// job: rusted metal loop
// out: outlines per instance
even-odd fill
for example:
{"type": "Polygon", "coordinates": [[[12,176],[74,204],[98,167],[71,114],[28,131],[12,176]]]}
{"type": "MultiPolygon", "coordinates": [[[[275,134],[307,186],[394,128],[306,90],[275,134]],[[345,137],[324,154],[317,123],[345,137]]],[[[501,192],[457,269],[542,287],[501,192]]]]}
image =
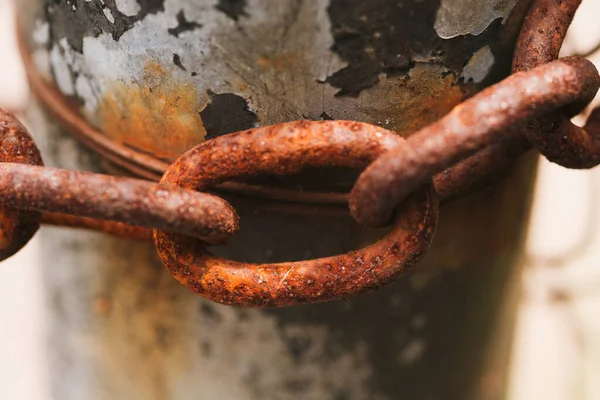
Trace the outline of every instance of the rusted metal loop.
{"type": "Polygon", "coordinates": [[[3,205],[21,209],[30,209],[72,215],[106,221],[114,221],[142,227],[162,229],[199,238],[211,244],[223,244],[234,235],[238,228],[238,217],[232,206],[224,200],[212,195],[179,188],[160,185],[154,182],[92,173],[16,164],[3,164],[0,179],[11,184],[0,184],[0,201],[3,205]]]}
{"type": "MultiPolygon", "coordinates": [[[[154,239],[160,258],[177,280],[193,291],[211,300],[225,304],[249,307],[280,307],[303,303],[323,302],[350,297],[385,285],[410,269],[424,254],[430,245],[437,221],[438,201],[429,183],[425,189],[417,191],[401,207],[391,232],[378,242],[364,249],[337,256],[307,261],[270,264],[253,264],[236,262],[216,257],[207,252],[202,243],[191,238],[155,230],[154,239]]],[[[391,132],[368,124],[341,121],[313,122],[302,121],[251,130],[221,137],[202,144],[183,155],[166,172],[160,183],[176,185],[191,189],[203,190],[227,180],[243,178],[259,174],[285,174],[297,172],[308,166],[341,166],[362,168],[385,151],[398,147],[402,140],[391,132]]]]}
{"type": "Polygon", "coordinates": [[[510,129],[534,118],[545,115],[555,110],[591,99],[600,86],[600,78],[593,64],[579,57],[570,57],[541,66],[529,71],[514,74],[503,81],[483,91],[454,108],[448,115],[411,136],[398,148],[385,154],[368,167],[359,178],[351,193],[350,208],[353,216],[361,224],[380,227],[389,221],[394,206],[433,176],[458,162],[495,143],[502,143],[510,129]]]}
{"type": "Polygon", "coordinates": [[[210,244],[223,244],[234,235],[238,228],[239,218],[231,205],[221,198],[208,194],[142,180],[44,167],[38,149],[27,131],[14,116],[0,109],[0,206],[0,260],[9,257],[25,245],[39,227],[40,221],[61,225],[90,228],[120,236],[151,240],[150,228],[156,228],[199,238],[210,244]]]}
{"type": "MultiPolygon", "coordinates": [[[[532,144],[527,138],[525,127],[514,127],[507,137],[486,147],[467,159],[461,161],[438,174],[434,179],[435,187],[442,200],[457,196],[489,183],[496,177],[502,177],[516,162],[520,156],[533,148],[532,144]]],[[[535,0],[530,8],[529,15],[521,33],[519,42],[516,47],[513,73],[530,69],[543,63],[557,59],[563,42],[576,10],[581,2],[581,0],[559,1],[535,0]]],[[[598,119],[597,112],[592,114],[585,128],[587,132],[599,132],[595,126],[598,119]]],[[[565,112],[567,117],[576,114],[584,104],[576,104],[575,107],[566,107],[565,112]]],[[[558,126],[565,125],[569,128],[574,129],[566,121],[565,114],[559,113],[554,118],[560,119],[558,126]]],[[[547,129],[556,123],[547,119],[545,125],[547,129]]],[[[562,135],[556,131],[551,135],[559,140],[562,135]]],[[[532,133],[528,136],[541,136],[542,128],[538,128],[539,135],[532,133]]],[[[582,134],[577,127],[576,132],[575,137],[582,134]]],[[[553,158],[548,150],[546,154],[553,158]]],[[[588,57],[588,53],[580,57],[588,57]]],[[[536,124],[530,124],[530,128],[536,124]]]]}
{"type": "MultiPolygon", "coordinates": [[[[33,140],[23,125],[13,116],[0,108],[0,163],[17,163],[33,165],[43,165],[41,156],[33,140]]],[[[14,209],[3,206],[0,209],[0,261],[12,256],[26,245],[39,228],[41,217],[39,212],[26,210],[14,209]]],[[[0,174],[0,186],[5,178],[0,174]]]]}
{"type": "MultiPolygon", "coordinates": [[[[565,109],[546,116],[527,125],[524,130],[527,137],[546,158],[551,161],[568,168],[592,168],[600,163],[600,110],[595,110],[583,129],[571,123],[570,118],[593,99],[595,91],[588,91],[581,101],[565,109]]],[[[582,0],[536,0],[525,20],[516,47],[513,68],[515,72],[528,70],[557,59],[568,29],[582,0]]],[[[591,73],[597,76],[598,72],[582,71],[582,73],[591,73]]]]}

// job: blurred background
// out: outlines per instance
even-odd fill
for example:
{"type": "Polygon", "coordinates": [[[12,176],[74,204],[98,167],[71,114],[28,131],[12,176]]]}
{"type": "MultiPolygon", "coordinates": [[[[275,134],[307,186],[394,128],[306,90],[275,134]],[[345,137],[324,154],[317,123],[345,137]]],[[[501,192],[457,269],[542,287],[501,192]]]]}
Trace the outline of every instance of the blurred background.
{"type": "MultiPolygon", "coordinates": [[[[543,399],[547,400],[600,399],[600,315],[600,202],[600,170],[572,171],[541,161],[528,243],[527,260],[524,272],[518,323],[514,341],[510,395],[511,400],[543,399]]],[[[49,384],[45,375],[44,336],[39,272],[36,266],[37,243],[34,239],[25,250],[0,266],[0,399],[49,400],[49,384]]],[[[28,90],[15,42],[11,0],[0,0],[0,107],[17,112],[27,104],[28,90]]],[[[585,0],[563,50],[564,54],[586,54],[600,42],[600,1],[585,0]]],[[[590,57],[600,67],[600,53],[590,57]]]]}

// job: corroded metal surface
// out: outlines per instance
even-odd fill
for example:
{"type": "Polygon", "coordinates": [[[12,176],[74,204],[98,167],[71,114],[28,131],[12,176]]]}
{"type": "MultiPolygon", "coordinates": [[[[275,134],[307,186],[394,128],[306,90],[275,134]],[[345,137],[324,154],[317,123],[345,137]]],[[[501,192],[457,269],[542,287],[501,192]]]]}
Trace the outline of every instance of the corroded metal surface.
{"type": "Polygon", "coordinates": [[[225,201],[215,196],[188,190],[158,185],[153,182],[90,173],[16,164],[1,164],[2,170],[0,174],[0,203],[9,207],[42,210],[49,212],[127,223],[131,225],[165,230],[199,238],[208,243],[215,244],[222,244],[234,234],[238,227],[238,218],[232,207],[225,201]]]}
{"type": "Polygon", "coordinates": [[[0,149],[1,153],[0,196],[3,208],[0,228],[1,248],[0,260],[12,255],[26,244],[38,228],[41,216],[38,211],[44,211],[43,221],[63,225],[67,224],[100,230],[120,236],[130,236],[137,239],[149,238],[149,232],[134,227],[158,228],[193,236],[213,244],[222,244],[236,232],[238,227],[238,218],[234,210],[226,201],[211,195],[177,188],[161,186],[153,182],[44,167],[38,149],[25,128],[10,114],[0,109],[0,149]],[[90,218],[104,220],[93,222],[90,218]],[[58,214],[68,214],[72,216],[62,216],[58,214]]]}
{"type": "Polygon", "coordinates": [[[113,236],[130,240],[137,240],[150,242],[152,239],[152,229],[136,226],[130,224],[111,221],[105,221],[96,219],[57,213],[44,212],[42,215],[42,222],[45,224],[63,227],[67,227],[73,229],[81,229],[92,230],[104,233],[113,236]]]}
{"type": "MultiPolygon", "coordinates": [[[[145,239],[146,233],[127,226],[94,222],[93,218],[155,228],[155,243],[164,263],[180,282],[205,297],[222,303],[256,307],[273,307],[346,298],[381,287],[409,270],[424,255],[432,240],[437,220],[437,200],[431,186],[427,192],[418,194],[400,208],[395,226],[385,238],[363,250],[324,259],[277,265],[259,265],[235,263],[216,258],[202,250],[205,243],[221,244],[237,230],[238,217],[226,201],[193,190],[206,190],[224,181],[268,173],[281,175],[297,172],[307,167],[341,166],[363,168],[384,152],[399,146],[402,140],[392,132],[371,125],[355,122],[309,122],[305,121],[255,129],[225,136],[196,147],[179,158],[167,171],[159,184],[144,181],[83,172],[8,163],[2,165],[0,177],[0,197],[4,206],[81,216],[80,220],[53,214],[45,214],[45,222],[73,223],[77,226],[97,229],[122,236],[127,233],[145,239]]],[[[9,146],[17,121],[2,113],[3,120],[12,121],[3,132],[9,145],[2,147],[5,152],[22,152],[21,147],[9,146]]],[[[30,138],[24,128],[17,126],[25,139],[30,138]]],[[[11,249],[23,244],[10,242],[11,249]]]]}
{"type": "Polygon", "coordinates": [[[516,0],[483,0],[475,2],[467,0],[442,0],[436,16],[435,29],[439,36],[446,39],[469,34],[478,35],[482,33],[494,20],[499,19],[505,20],[509,15],[516,3],[516,0]]]}
{"type": "MultiPolygon", "coordinates": [[[[180,285],[162,265],[153,246],[88,232],[43,227],[40,234],[46,324],[48,331],[48,359],[53,399],[78,399],[91,397],[154,400],[196,400],[199,392],[209,399],[344,399],[349,400],[414,398],[481,400],[502,400],[510,345],[510,333],[518,283],[521,248],[524,242],[534,159],[510,173],[510,178],[479,192],[444,205],[433,247],[412,273],[371,294],[342,301],[276,309],[247,309],[225,306],[203,299],[180,285]],[[489,351],[499,352],[500,358],[491,360],[489,351]]],[[[219,256],[247,262],[278,262],[328,256],[363,247],[381,237],[384,231],[360,228],[343,207],[304,206],[304,210],[268,205],[263,200],[227,196],[241,217],[240,231],[226,246],[210,249],[219,256]]],[[[27,113],[32,130],[48,164],[63,168],[103,171],[97,160],[33,104],[27,113]]]]}
{"type": "MultiPolygon", "coordinates": [[[[0,261],[8,258],[25,246],[38,229],[41,217],[40,212],[14,209],[2,206],[0,210],[0,261]]],[[[42,165],[43,163],[39,152],[32,139],[18,120],[0,109],[0,163],[20,163],[32,165],[42,165]]]]}
{"type": "MultiPolygon", "coordinates": [[[[437,200],[431,189],[414,196],[398,208],[398,216],[390,233],[372,246],[343,255],[301,262],[272,264],[246,264],[215,257],[203,250],[202,244],[189,238],[157,231],[155,235],[155,243],[161,259],[177,280],[195,292],[212,300],[225,304],[258,307],[276,307],[327,301],[346,298],[382,287],[411,269],[424,255],[432,240],[437,220],[437,200]]],[[[284,124],[228,135],[195,148],[177,160],[167,171],[161,180],[163,184],[177,185],[188,189],[205,190],[223,181],[267,173],[289,174],[307,167],[330,166],[363,167],[385,151],[397,147],[400,141],[393,133],[374,126],[353,122],[301,122],[284,124]]]]}
{"type": "Polygon", "coordinates": [[[411,136],[404,145],[382,156],[367,168],[354,187],[350,199],[350,208],[353,215],[360,223],[372,226],[379,226],[388,222],[395,205],[433,176],[469,156],[495,143],[507,141],[502,135],[535,117],[545,116],[553,111],[576,104],[587,104],[593,99],[600,86],[600,77],[593,63],[578,57],[571,57],[549,63],[526,72],[517,73],[467,100],[442,119],[411,136]]]}
{"type": "MultiPolygon", "coordinates": [[[[296,0],[235,2],[169,0],[59,3],[36,0],[22,1],[21,26],[35,26],[34,32],[22,32],[24,52],[34,89],[59,118],[85,142],[99,152],[140,175],[154,179],[181,153],[206,139],[258,126],[302,119],[351,119],[375,124],[406,136],[443,116],[466,97],[508,73],[514,34],[529,0],[501,2],[441,2],[437,0],[393,2],[385,0],[365,1],[322,0],[306,2],[296,0]],[[477,11],[462,26],[451,16],[465,9],[477,11]],[[464,36],[447,39],[440,29],[458,29],[464,36]]],[[[311,190],[313,178],[305,179],[304,190],[311,190]]],[[[263,183],[272,187],[280,184],[272,180],[263,183]]],[[[243,186],[229,186],[237,191],[245,191],[243,186]]]]}
{"type": "Polygon", "coordinates": [[[209,243],[221,243],[235,232],[238,220],[233,210],[224,200],[186,190],[206,190],[227,181],[246,179],[263,174],[282,175],[297,173],[308,167],[332,167],[362,168],[371,163],[355,185],[350,198],[350,210],[358,223],[378,227],[388,222],[394,209],[436,174],[443,173],[437,181],[443,193],[448,196],[474,182],[467,174],[475,166],[487,173],[492,162],[505,162],[499,156],[508,157],[526,147],[514,132],[506,137],[500,135],[526,123],[529,119],[591,101],[600,87],[600,76],[591,62],[579,57],[570,57],[515,74],[464,102],[445,117],[403,141],[393,133],[372,125],[350,121],[292,122],[225,135],[198,146],[178,158],[166,172],[158,185],[143,181],[47,168],[6,164],[2,171],[0,189],[4,205],[114,220],[179,233],[155,232],[155,242],[162,260],[178,280],[192,290],[210,299],[228,304],[269,307],[340,299],[382,286],[410,268],[424,253],[430,245],[437,217],[437,200],[430,195],[418,205],[411,203],[399,212],[392,232],[377,244],[364,250],[333,258],[288,264],[266,265],[241,264],[214,257],[203,250],[202,243],[181,235],[198,237],[209,243]],[[450,171],[442,171],[474,154],[476,158],[467,160],[450,171]],[[199,231],[195,224],[195,217],[203,223],[199,231]]]}
{"type": "MultiPolygon", "coordinates": [[[[503,307],[517,297],[520,253],[523,244],[534,162],[520,167],[509,178],[487,189],[444,205],[436,238],[429,253],[409,275],[374,293],[342,301],[276,309],[246,309],[221,305],[199,297],[178,283],[162,265],[153,246],[118,239],[93,233],[46,227],[41,230],[45,312],[49,343],[48,358],[53,398],[76,399],[92,397],[155,400],[195,400],[200,392],[208,399],[319,399],[344,398],[348,400],[412,398],[502,400],[511,335],[496,335],[499,326],[510,332],[513,306],[503,307]],[[490,363],[490,351],[501,353],[501,358],[490,363]],[[499,319],[506,310],[506,323],[499,319]]],[[[362,247],[382,236],[382,232],[363,229],[340,207],[313,206],[302,212],[289,212],[289,207],[267,208],[263,201],[240,198],[230,199],[241,217],[241,229],[228,245],[210,250],[221,256],[247,262],[278,262],[326,256],[362,247]]],[[[40,120],[39,108],[31,108],[29,113],[32,129],[48,163],[64,168],[100,170],[97,162],[49,119],[40,120]]]]}
{"type": "MultiPolygon", "coordinates": [[[[583,101],[547,116],[525,127],[526,136],[546,158],[553,162],[569,168],[591,168],[600,164],[600,109],[593,110],[584,128],[580,128],[571,122],[570,118],[589,102],[584,97],[583,101]]],[[[523,71],[551,61],[557,58],[568,28],[582,0],[537,0],[533,5],[524,23],[522,33],[518,41],[513,65],[514,71],[523,71]]]]}
{"type": "MultiPolygon", "coordinates": [[[[244,310],[207,302],[177,284],[154,257],[154,249],[90,233],[44,230],[43,247],[63,268],[44,269],[51,324],[53,387],[55,398],[119,397],[153,399],[193,399],[200,393],[208,398],[359,399],[433,398],[502,399],[504,359],[490,369],[486,349],[499,347],[490,339],[505,298],[512,297],[506,288],[518,266],[530,191],[531,164],[512,172],[513,179],[445,205],[437,240],[419,268],[405,278],[373,294],[344,301],[274,310],[244,310]]],[[[189,113],[189,102],[200,98],[197,110],[205,131],[224,132],[232,127],[214,116],[240,114],[242,123],[272,124],[301,118],[362,120],[409,133],[435,121],[465,97],[509,72],[509,55],[527,0],[518,1],[509,18],[495,20],[482,35],[469,34],[446,42],[433,29],[441,1],[283,1],[157,0],[77,1],[75,5],[92,8],[92,24],[81,9],[67,10],[64,3],[36,0],[20,0],[22,36],[32,60],[46,80],[59,82],[59,97],[50,97],[50,106],[65,98],[71,78],[75,105],[64,104],[104,138],[117,138],[120,148],[150,146],[133,114],[151,92],[134,84],[156,82],[161,99],[173,100],[187,78],[198,91],[183,96],[185,114],[170,120],[180,134],[199,120],[189,113]],[[102,115],[114,117],[134,116],[128,124],[137,133],[103,131],[102,115]],[[91,82],[99,107],[91,107],[77,92],[86,93],[86,81],[91,82]],[[150,75],[158,66],[175,78],[167,83],[150,75]],[[107,88],[133,88],[130,104],[122,90],[100,91],[105,83],[107,88]],[[134,71],[136,78],[110,76],[112,70],[134,71]],[[202,59],[232,62],[217,69],[202,59]],[[453,55],[450,49],[461,47],[465,52],[453,55]],[[166,30],[176,41],[163,41],[166,30]],[[407,35],[414,26],[425,32],[407,35]],[[92,77],[89,65],[99,67],[92,77]],[[332,68],[316,71],[328,62],[332,68]]],[[[220,256],[250,262],[278,262],[326,256],[360,248],[382,235],[361,229],[349,216],[323,207],[300,214],[291,213],[289,207],[266,211],[249,199],[231,198],[242,217],[242,230],[227,246],[212,250],[220,256]]],[[[34,111],[39,131],[52,138],[44,153],[62,166],[90,167],[98,171],[98,164],[55,127],[56,120],[43,118],[34,111]]],[[[165,166],[167,162],[132,148],[128,166],[136,174],[149,171],[137,157],[146,155],[165,166]]],[[[337,188],[340,182],[322,173],[325,190],[337,188]]],[[[150,99],[149,109],[158,110],[155,99],[150,99]]],[[[169,149],[159,148],[156,152],[165,156],[169,149]]],[[[190,138],[173,138],[176,145],[190,138]]],[[[150,118],[148,127],[158,126],[150,118]]]]}

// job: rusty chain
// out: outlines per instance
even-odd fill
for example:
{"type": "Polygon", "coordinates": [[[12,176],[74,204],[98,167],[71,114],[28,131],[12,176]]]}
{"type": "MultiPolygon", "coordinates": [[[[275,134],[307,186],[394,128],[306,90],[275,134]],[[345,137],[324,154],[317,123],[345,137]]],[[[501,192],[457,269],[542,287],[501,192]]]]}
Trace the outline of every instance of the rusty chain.
{"type": "Polygon", "coordinates": [[[593,111],[584,129],[574,126],[569,119],[588,104],[600,87],[600,77],[592,63],[578,56],[556,60],[568,27],[582,0],[535,0],[525,21],[515,52],[512,75],[462,103],[442,119],[404,140],[393,133],[372,125],[350,121],[292,122],[227,135],[200,144],[170,165],[159,183],[141,180],[43,167],[41,155],[26,130],[14,117],[0,110],[0,261],[18,252],[44,223],[94,229],[120,236],[145,240],[153,239],[161,259],[177,280],[200,295],[225,304],[253,307],[277,307],[347,298],[385,285],[413,267],[428,250],[437,224],[438,200],[455,196],[482,182],[491,174],[514,163],[518,156],[533,146],[550,160],[570,168],[590,168],[600,163],[600,110],[593,111]],[[382,240],[364,249],[337,256],[301,262],[270,264],[239,263],[214,257],[204,249],[207,244],[223,244],[236,233],[239,219],[232,206],[221,198],[202,192],[222,183],[263,174],[291,174],[307,167],[339,166],[365,168],[349,197],[350,212],[360,224],[375,226],[386,225],[397,208],[392,229],[382,240]]]}
{"type": "Polygon", "coordinates": [[[582,0],[535,0],[525,20],[516,46],[513,67],[514,74],[459,105],[444,118],[412,135],[404,146],[383,156],[371,165],[359,178],[351,193],[350,208],[355,219],[364,225],[381,226],[389,219],[393,207],[409,193],[435,174],[440,173],[448,183],[461,188],[465,175],[472,175],[471,180],[479,179],[501,166],[514,161],[516,156],[529,149],[532,144],[551,161],[570,168],[590,168],[600,163],[600,143],[596,144],[593,138],[600,138],[600,110],[593,111],[584,130],[570,123],[570,117],[577,113],[593,99],[600,86],[600,78],[594,64],[580,57],[571,57],[556,61],[566,33],[582,0]]]}

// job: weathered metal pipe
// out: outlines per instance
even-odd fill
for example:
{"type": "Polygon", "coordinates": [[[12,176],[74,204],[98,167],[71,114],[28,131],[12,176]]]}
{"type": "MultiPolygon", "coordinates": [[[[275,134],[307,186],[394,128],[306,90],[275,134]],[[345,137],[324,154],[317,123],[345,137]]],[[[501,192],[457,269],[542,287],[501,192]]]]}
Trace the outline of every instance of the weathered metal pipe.
{"type": "MultiPolygon", "coordinates": [[[[371,123],[407,136],[443,116],[461,101],[509,73],[513,46],[530,0],[428,0],[392,1],[140,0],[51,2],[40,0],[23,0],[18,3],[21,40],[32,86],[48,115],[34,102],[27,115],[48,165],[96,171],[120,171],[155,179],[184,151],[205,140],[252,127],[302,119],[344,119],[371,123]],[[61,125],[105,158],[101,159],[78,145],[61,125]]],[[[479,193],[443,205],[436,241],[417,271],[372,295],[340,302],[275,310],[244,310],[209,303],[186,290],[162,267],[151,246],[88,233],[43,228],[44,269],[49,322],[51,375],[55,399],[100,397],[157,399],[230,398],[309,398],[313,399],[420,398],[496,399],[502,397],[515,296],[513,291],[529,202],[533,165],[525,159],[506,180],[479,193]]],[[[250,262],[292,261],[346,252],[376,241],[384,232],[360,228],[339,204],[358,173],[351,169],[312,170],[287,178],[268,176],[250,181],[253,195],[310,201],[314,205],[282,205],[235,195],[227,196],[241,216],[240,232],[225,248],[212,250],[219,256],[250,262]]],[[[227,189],[248,194],[247,186],[235,182],[227,189]]]]}

